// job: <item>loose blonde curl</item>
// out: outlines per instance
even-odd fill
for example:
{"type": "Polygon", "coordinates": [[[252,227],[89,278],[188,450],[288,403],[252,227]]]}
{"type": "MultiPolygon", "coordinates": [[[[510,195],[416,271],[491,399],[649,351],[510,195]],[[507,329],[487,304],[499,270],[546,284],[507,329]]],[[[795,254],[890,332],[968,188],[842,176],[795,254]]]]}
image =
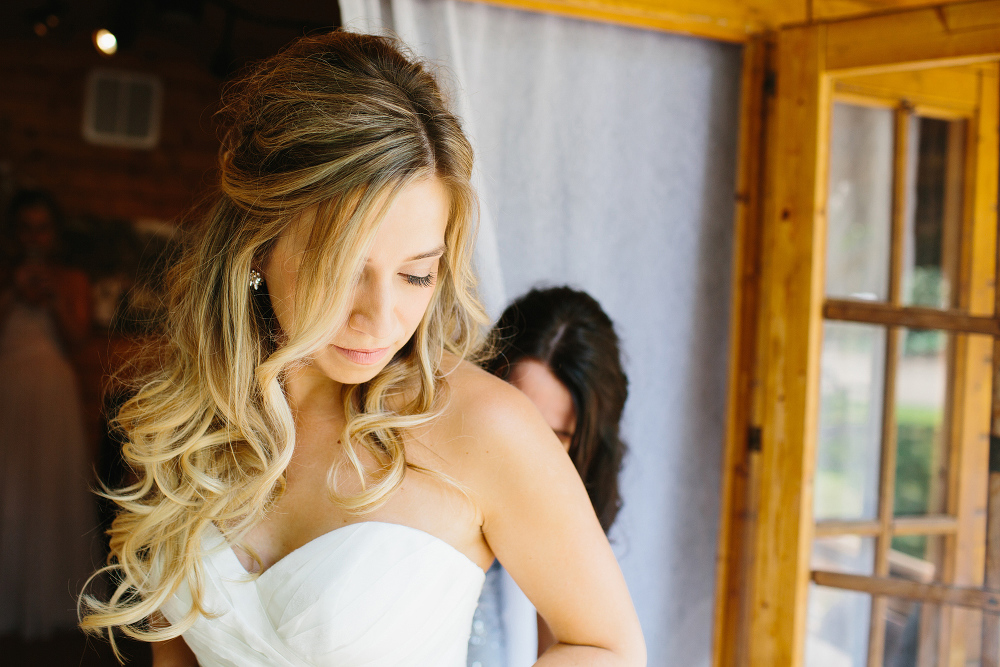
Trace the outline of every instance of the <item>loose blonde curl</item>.
{"type": "Polygon", "coordinates": [[[473,153],[457,119],[449,112],[433,76],[389,38],[338,32],[301,39],[227,89],[221,113],[228,127],[220,153],[221,193],[170,279],[164,340],[153,371],[144,375],[133,397],[121,408],[116,420],[126,437],[123,454],[139,481],[106,494],[121,507],[110,531],[111,554],[105,572],[116,585],[108,602],[81,596],[82,629],[114,637],[113,630],[147,641],[175,638],[208,611],[202,605],[201,534],[213,522],[231,542],[239,542],[280,495],[297,434],[282,384],[285,374],[328,343],[331,322],[346,316],[354,284],[385,211],[402,188],[420,178],[437,177],[451,193],[451,207],[443,256],[432,301],[413,338],[372,381],[343,390],[346,425],[342,442],[364,447],[380,464],[377,473],[366,473],[353,447],[344,445],[349,471],[361,481],[360,494],[330,496],[342,508],[360,514],[378,508],[400,484],[408,467],[401,434],[432,419],[440,411],[443,380],[440,368],[445,350],[465,359],[478,352],[485,315],[478,301],[472,263],[476,200],[470,185],[473,153]],[[260,267],[279,235],[306,211],[315,213],[311,242],[300,266],[293,331],[279,331],[266,294],[251,292],[247,281],[252,268],[260,267]],[[150,626],[150,618],[183,583],[190,588],[194,604],[183,620],[164,628],[150,626]]]}

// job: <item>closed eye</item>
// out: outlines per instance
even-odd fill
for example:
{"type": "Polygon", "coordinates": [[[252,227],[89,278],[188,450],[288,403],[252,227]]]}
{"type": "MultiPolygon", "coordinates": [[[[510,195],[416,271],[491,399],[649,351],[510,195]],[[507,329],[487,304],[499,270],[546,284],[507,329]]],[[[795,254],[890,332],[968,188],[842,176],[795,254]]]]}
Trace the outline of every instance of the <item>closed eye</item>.
{"type": "Polygon", "coordinates": [[[402,274],[407,282],[412,285],[422,287],[429,287],[433,285],[436,277],[435,273],[430,273],[424,276],[419,276],[408,274],[402,274]]]}

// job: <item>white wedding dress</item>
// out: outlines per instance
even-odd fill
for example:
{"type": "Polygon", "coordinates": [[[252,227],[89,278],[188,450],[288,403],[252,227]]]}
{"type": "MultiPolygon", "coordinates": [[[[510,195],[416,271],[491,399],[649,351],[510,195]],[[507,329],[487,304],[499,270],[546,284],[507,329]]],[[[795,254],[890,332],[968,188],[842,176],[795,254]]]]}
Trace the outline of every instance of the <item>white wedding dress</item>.
{"type": "MultiPolygon", "coordinates": [[[[320,536],[282,558],[255,579],[249,575],[218,529],[210,525],[203,536],[204,606],[213,615],[200,617],[182,637],[197,656],[200,667],[328,666],[333,667],[465,667],[472,618],[485,577],[481,568],[451,545],[423,531],[397,524],[370,521],[352,524],[320,536]]],[[[191,608],[190,592],[184,586],[160,609],[169,621],[178,622],[191,608]]]]}

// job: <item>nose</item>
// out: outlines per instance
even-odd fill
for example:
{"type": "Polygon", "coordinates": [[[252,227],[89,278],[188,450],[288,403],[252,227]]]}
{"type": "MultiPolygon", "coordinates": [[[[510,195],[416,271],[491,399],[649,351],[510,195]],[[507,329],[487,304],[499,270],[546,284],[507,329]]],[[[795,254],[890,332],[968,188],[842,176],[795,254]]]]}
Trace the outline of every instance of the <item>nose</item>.
{"type": "Polygon", "coordinates": [[[387,282],[363,277],[355,291],[353,307],[348,323],[350,328],[371,338],[373,343],[387,342],[394,330],[395,321],[392,284],[387,282]]]}

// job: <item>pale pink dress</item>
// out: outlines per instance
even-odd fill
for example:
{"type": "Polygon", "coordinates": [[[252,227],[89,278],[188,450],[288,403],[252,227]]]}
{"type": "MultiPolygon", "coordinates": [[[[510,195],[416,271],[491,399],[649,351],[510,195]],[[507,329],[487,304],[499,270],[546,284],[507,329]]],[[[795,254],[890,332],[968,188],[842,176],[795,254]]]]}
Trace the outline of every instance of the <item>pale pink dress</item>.
{"type": "Polygon", "coordinates": [[[95,502],[90,490],[92,468],[84,436],[76,377],[60,346],[51,316],[46,309],[15,303],[0,329],[0,635],[16,633],[26,638],[38,638],[76,625],[76,597],[85,578],[94,570],[97,539],[95,502]]]}

